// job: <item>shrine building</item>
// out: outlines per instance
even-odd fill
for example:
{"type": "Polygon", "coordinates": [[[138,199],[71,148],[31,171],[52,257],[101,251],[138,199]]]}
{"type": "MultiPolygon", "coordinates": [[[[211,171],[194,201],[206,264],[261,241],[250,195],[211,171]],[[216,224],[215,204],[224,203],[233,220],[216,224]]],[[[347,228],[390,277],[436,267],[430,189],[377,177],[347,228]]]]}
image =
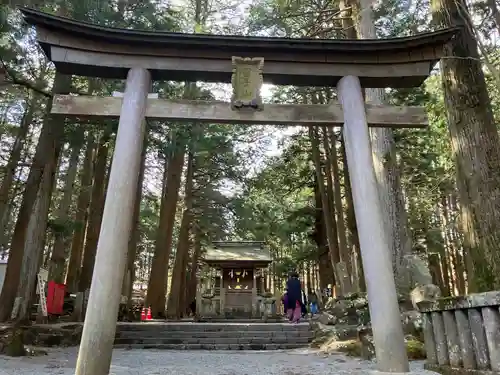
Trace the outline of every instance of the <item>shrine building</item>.
{"type": "Polygon", "coordinates": [[[205,266],[198,283],[197,292],[197,312],[201,318],[213,317],[230,318],[260,318],[265,313],[262,307],[262,301],[268,290],[266,283],[267,270],[272,260],[271,255],[264,242],[248,241],[238,241],[224,242],[213,242],[211,247],[207,249],[203,259],[205,266]]]}

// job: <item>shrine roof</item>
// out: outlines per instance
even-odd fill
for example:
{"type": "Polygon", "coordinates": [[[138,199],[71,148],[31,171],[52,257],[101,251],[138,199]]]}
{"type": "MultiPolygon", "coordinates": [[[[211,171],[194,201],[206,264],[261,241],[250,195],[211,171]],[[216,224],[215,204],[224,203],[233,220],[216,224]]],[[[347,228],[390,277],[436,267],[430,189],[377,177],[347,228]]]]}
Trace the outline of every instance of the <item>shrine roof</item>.
{"type": "Polygon", "coordinates": [[[237,241],[225,242],[213,242],[211,247],[209,247],[203,257],[205,262],[209,263],[230,262],[243,262],[266,263],[270,263],[272,260],[271,255],[264,242],[237,241]]]}
{"type": "Polygon", "coordinates": [[[289,50],[320,51],[334,50],[351,51],[378,51],[385,49],[391,49],[412,48],[424,45],[439,44],[449,40],[457,31],[453,29],[445,29],[432,32],[428,32],[406,37],[379,39],[327,39],[305,38],[271,37],[246,36],[238,35],[221,35],[197,33],[183,33],[119,28],[102,26],[91,23],[54,15],[21,6],[20,10],[26,22],[32,25],[45,27],[57,31],[109,41],[113,43],[142,44],[146,43],[152,45],[161,46],[190,47],[208,49],[217,48],[230,49],[234,48],[247,50],[252,52],[289,50]]]}
{"type": "Polygon", "coordinates": [[[47,56],[61,73],[113,79],[125,79],[130,68],[140,66],[150,71],[154,80],[222,82],[230,83],[233,72],[231,61],[232,56],[264,58],[263,76],[264,82],[279,85],[312,86],[335,86],[340,78],[349,75],[358,76],[363,87],[413,87],[421,85],[430,73],[434,65],[444,54],[443,46],[458,33],[458,29],[446,29],[399,38],[379,39],[333,39],[289,38],[181,33],[137,30],[107,27],[56,16],[27,8],[20,8],[25,21],[37,28],[37,40],[47,56]]]}

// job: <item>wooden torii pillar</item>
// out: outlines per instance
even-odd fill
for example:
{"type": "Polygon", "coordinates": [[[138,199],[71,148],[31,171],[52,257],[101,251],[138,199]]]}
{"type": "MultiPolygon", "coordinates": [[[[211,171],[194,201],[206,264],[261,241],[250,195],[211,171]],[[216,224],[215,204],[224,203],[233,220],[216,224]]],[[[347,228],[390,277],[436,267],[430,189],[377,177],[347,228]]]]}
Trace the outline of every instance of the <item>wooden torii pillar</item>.
{"type": "Polygon", "coordinates": [[[384,226],[384,217],[378,192],[378,187],[373,163],[369,131],[367,124],[366,112],[362,110],[365,103],[362,89],[358,77],[352,76],[346,76],[341,79],[337,86],[337,93],[343,108],[345,122],[343,130],[344,141],[348,165],[361,253],[369,304],[370,317],[373,330],[374,344],[379,368],[383,371],[392,373],[396,372],[403,373],[409,371],[409,366],[401,320],[391,256],[389,242],[384,226]]]}
{"type": "Polygon", "coordinates": [[[145,116],[148,94],[151,84],[151,77],[148,70],[141,68],[133,68],[128,71],[125,90],[122,100],[119,123],[116,140],[102,220],[85,320],[76,368],[75,375],[96,375],[107,374],[111,365],[112,349],[116,331],[117,317],[126,262],[128,241],[132,225],[135,200],[145,128],[145,116]]]}

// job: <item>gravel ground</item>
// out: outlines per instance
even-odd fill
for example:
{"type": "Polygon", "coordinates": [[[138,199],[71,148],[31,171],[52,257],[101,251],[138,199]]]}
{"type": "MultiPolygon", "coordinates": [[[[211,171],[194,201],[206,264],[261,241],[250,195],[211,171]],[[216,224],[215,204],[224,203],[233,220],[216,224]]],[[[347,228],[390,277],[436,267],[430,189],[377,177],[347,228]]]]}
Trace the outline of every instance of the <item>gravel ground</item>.
{"type": "MultiPolygon", "coordinates": [[[[308,349],[282,351],[240,351],[236,352],[192,351],[127,350],[115,350],[113,354],[113,361],[109,375],[247,375],[251,374],[268,375],[362,375],[375,368],[373,362],[346,357],[341,354],[324,355],[308,349]]],[[[75,364],[77,355],[77,348],[51,349],[48,356],[13,358],[0,356],[0,375],[74,375],[75,364]]],[[[420,370],[423,363],[413,362],[412,367],[422,375],[429,372],[420,370]]]]}

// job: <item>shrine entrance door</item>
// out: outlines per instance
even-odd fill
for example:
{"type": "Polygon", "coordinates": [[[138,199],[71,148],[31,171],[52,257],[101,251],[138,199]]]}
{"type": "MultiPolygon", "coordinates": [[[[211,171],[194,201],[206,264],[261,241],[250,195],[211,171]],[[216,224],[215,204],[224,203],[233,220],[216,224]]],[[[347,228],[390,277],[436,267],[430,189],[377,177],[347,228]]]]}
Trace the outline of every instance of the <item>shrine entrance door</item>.
{"type": "Polygon", "coordinates": [[[223,268],[222,271],[225,296],[225,304],[224,309],[236,317],[244,316],[248,317],[252,315],[252,306],[254,305],[253,294],[254,268],[223,268]]]}

